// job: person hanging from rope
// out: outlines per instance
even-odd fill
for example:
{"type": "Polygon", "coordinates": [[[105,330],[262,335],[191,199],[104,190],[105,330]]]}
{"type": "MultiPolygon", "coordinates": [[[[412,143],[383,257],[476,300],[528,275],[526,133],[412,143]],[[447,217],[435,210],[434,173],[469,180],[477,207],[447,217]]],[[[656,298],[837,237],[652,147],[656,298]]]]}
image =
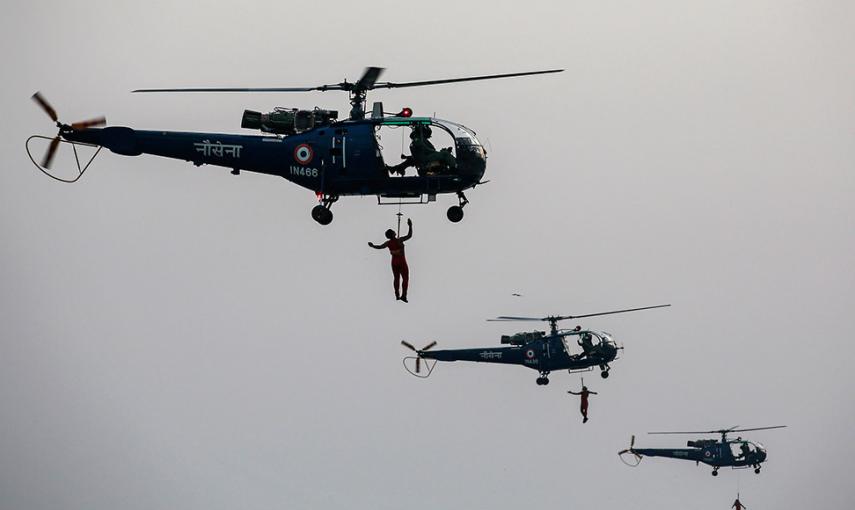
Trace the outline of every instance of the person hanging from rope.
{"type": "Polygon", "coordinates": [[[747,509],[748,507],[741,503],[739,499],[738,495],[731,508],[735,508],[737,510],[747,509]]]}
{"type": "Polygon", "coordinates": [[[385,233],[387,241],[380,245],[376,245],[370,241],[368,244],[371,248],[380,249],[388,248],[391,254],[391,264],[393,275],[396,300],[400,300],[404,302],[408,302],[407,295],[408,290],[409,274],[407,262],[405,256],[404,242],[408,241],[412,236],[412,222],[409,218],[407,221],[408,229],[408,234],[398,239],[394,230],[388,229],[385,233]]]}
{"type": "Polygon", "coordinates": [[[580,401],[580,411],[583,417],[583,423],[586,423],[588,420],[587,412],[588,408],[588,396],[598,394],[595,392],[589,391],[583,383],[582,390],[579,392],[574,392],[571,390],[566,393],[581,396],[580,401]]]}

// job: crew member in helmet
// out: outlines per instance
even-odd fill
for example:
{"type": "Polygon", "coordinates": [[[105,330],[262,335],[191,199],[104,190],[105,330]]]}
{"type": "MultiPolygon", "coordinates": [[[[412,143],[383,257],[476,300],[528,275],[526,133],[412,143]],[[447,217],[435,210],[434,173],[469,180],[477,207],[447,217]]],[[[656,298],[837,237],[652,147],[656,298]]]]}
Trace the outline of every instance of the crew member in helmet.
{"type": "Polygon", "coordinates": [[[396,299],[404,302],[408,302],[407,296],[409,275],[407,262],[405,256],[404,242],[408,241],[412,236],[412,221],[408,218],[407,222],[408,228],[408,234],[398,239],[394,230],[388,229],[385,233],[387,241],[380,245],[376,245],[372,242],[368,242],[369,246],[376,249],[383,249],[388,248],[391,254],[391,264],[393,275],[393,280],[396,299]]]}
{"type": "Polygon", "coordinates": [[[577,342],[579,346],[581,346],[583,350],[583,355],[588,355],[594,349],[593,340],[592,336],[590,332],[585,332],[580,335],[580,340],[577,342]]]}
{"type": "Polygon", "coordinates": [[[588,408],[588,396],[598,394],[595,392],[590,391],[583,384],[581,392],[574,392],[571,390],[566,393],[576,395],[580,395],[580,411],[583,417],[583,423],[586,423],[588,420],[587,412],[588,408]]]}
{"type": "Polygon", "coordinates": [[[414,163],[418,170],[420,175],[427,173],[436,173],[445,169],[454,170],[457,168],[457,163],[449,147],[438,151],[430,141],[432,134],[431,128],[426,125],[416,125],[410,135],[411,140],[410,149],[414,163]]]}

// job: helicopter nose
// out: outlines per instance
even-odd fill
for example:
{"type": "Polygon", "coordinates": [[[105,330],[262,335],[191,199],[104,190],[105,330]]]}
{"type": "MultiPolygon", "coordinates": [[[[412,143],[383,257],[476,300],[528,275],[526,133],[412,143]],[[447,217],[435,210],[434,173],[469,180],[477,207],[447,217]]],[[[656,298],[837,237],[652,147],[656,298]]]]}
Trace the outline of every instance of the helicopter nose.
{"type": "Polygon", "coordinates": [[[759,461],[762,462],[766,459],[767,454],[765,450],[761,448],[760,450],[759,448],[757,453],[759,461]]]}

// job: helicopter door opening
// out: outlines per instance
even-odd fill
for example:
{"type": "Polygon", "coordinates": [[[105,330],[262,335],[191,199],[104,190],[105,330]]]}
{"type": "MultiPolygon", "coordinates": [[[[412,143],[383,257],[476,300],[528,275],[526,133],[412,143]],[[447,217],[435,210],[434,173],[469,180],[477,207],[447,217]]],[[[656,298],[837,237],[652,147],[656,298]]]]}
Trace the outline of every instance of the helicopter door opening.
{"type": "Polygon", "coordinates": [[[445,127],[433,124],[427,119],[415,119],[408,122],[382,123],[377,130],[376,135],[380,156],[391,177],[446,175],[456,173],[455,141],[452,135],[445,127]]]}
{"type": "Polygon", "coordinates": [[[734,458],[734,459],[741,460],[755,453],[756,449],[754,445],[746,441],[738,441],[730,444],[731,452],[734,458]]]}

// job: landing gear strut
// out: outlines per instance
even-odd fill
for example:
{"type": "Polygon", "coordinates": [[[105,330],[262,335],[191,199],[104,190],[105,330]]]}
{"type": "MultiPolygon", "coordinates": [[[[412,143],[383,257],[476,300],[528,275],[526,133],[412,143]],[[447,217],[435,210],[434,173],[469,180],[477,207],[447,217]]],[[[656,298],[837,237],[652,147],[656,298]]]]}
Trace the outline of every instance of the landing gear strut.
{"type": "Polygon", "coordinates": [[[336,195],[323,195],[320,200],[321,204],[315,206],[311,212],[312,218],[321,225],[327,225],[333,221],[333,214],[330,209],[332,204],[336,202],[339,197],[336,195]]]}
{"type": "Polygon", "coordinates": [[[603,365],[600,365],[601,371],[601,376],[604,380],[605,379],[609,377],[609,373],[610,367],[606,364],[603,365]]]}
{"type": "Polygon", "coordinates": [[[463,209],[469,202],[462,191],[456,193],[459,201],[459,205],[455,206],[451,206],[447,211],[447,217],[451,222],[456,223],[462,220],[464,214],[463,209]]]}
{"type": "Polygon", "coordinates": [[[543,371],[542,373],[541,371],[541,376],[536,379],[537,386],[538,385],[548,385],[549,381],[548,377],[549,371],[543,371]]]}
{"type": "Polygon", "coordinates": [[[760,472],[760,466],[755,466],[754,472],[756,473],[754,474],[759,474],[760,472]]]}

